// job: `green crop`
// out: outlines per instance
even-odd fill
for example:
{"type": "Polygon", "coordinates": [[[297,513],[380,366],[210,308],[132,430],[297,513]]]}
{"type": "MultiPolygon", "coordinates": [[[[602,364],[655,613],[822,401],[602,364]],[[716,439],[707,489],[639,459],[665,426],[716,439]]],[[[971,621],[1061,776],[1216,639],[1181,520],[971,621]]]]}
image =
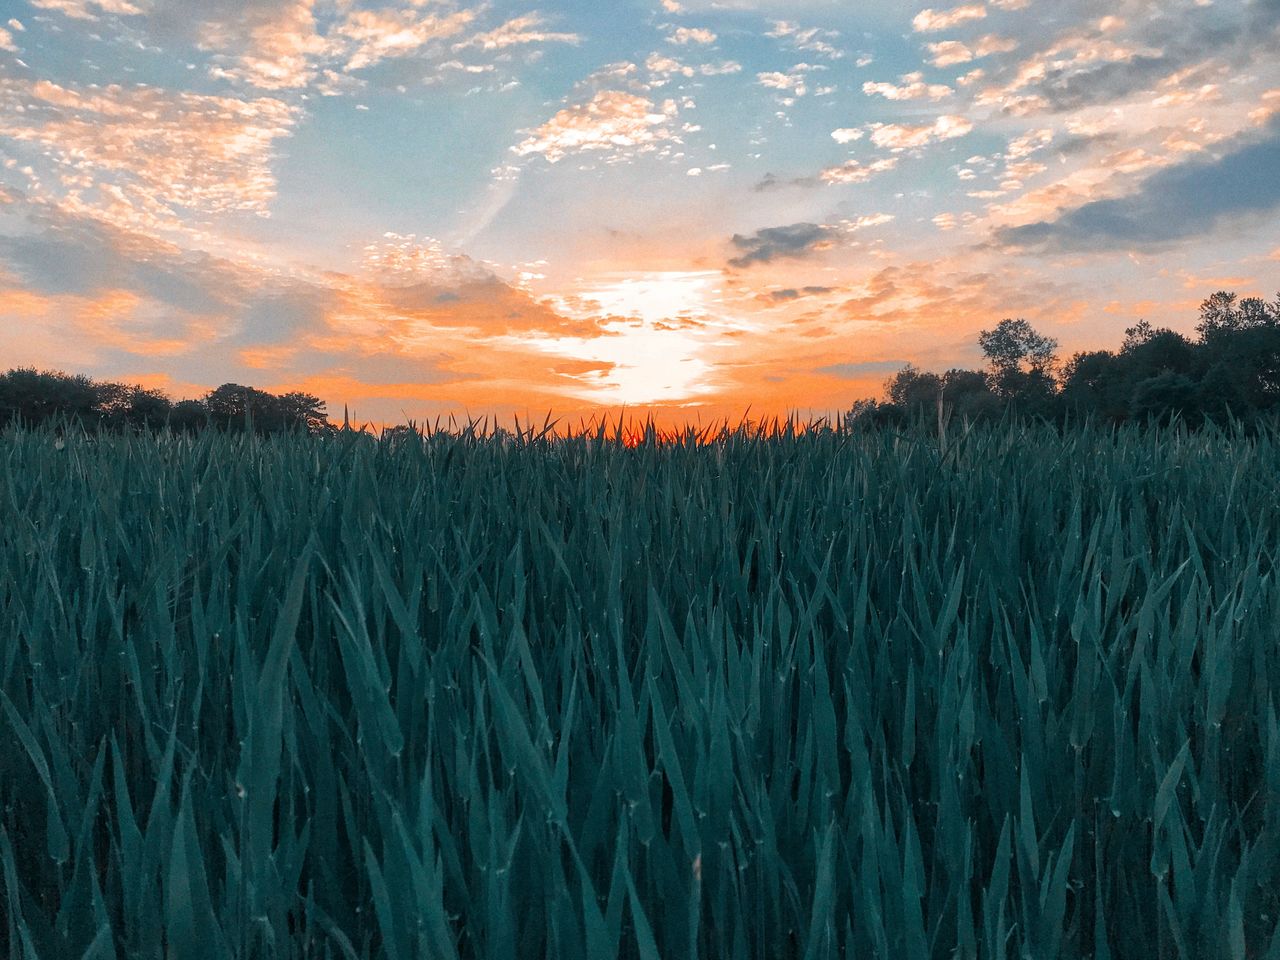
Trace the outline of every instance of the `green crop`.
{"type": "Polygon", "coordinates": [[[0,955],[20,960],[281,957],[602,960],[609,958],[1169,958],[1280,959],[1280,585],[1280,433],[1029,427],[1004,424],[938,436],[871,431],[735,432],[624,444],[610,435],[409,436],[71,435],[12,430],[0,436],[0,955]]]}

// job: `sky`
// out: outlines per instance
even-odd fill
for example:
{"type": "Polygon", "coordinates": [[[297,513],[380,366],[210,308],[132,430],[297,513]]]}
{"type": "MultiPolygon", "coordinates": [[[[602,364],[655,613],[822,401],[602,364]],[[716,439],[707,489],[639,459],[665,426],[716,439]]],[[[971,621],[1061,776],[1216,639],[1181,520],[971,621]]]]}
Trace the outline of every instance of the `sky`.
{"type": "Polygon", "coordinates": [[[310,392],[359,419],[387,423],[455,416],[578,420],[630,410],[670,423],[833,413],[879,391],[906,362],[934,370],[982,364],[975,336],[1005,317],[1024,317],[1072,351],[1116,346],[1137,319],[1191,331],[1199,302],[1216,289],[1272,297],[1280,284],[1280,0],[990,0],[929,8],[884,0],[489,0],[0,0],[0,369],[28,365],[141,384],[192,398],[223,382],[310,392]]]}

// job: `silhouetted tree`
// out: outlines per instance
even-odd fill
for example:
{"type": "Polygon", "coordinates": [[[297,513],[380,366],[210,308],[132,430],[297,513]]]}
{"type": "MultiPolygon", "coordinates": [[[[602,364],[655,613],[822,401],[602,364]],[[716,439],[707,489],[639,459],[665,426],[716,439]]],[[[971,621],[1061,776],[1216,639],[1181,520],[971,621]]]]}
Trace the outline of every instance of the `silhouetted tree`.
{"type": "Polygon", "coordinates": [[[1194,403],[1202,418],[1209,419],[1221,424],[1227,422],[1230,418],[1244,419],[1250,411],[1250,406],[1244,398],[1229,365],[1220,361],[1210,367],[1198,384],[1194,403]]]}
{"type": "Polygon", "coordinates": [[[95,418],[100,389],[90,378],[80,375],[70,375],[57,371],[39,371],[33,368],[15,368],[0,376],[0,423],[17,422],[36,425],[60,415],[69,419],[90,422],[95,418]]]}
{"type": "Polygon", "coordinates": [[[1133,326],[1125,329],[1121,350],[1129,350],[1144,343],[1154,335],[1155,331],[1151,324],[1146,319],[1141,319],[1133,326]]]}
{"type": "Polygon", "coordinates": [[[1268,303],[1260,298],[1247,298],[1239,300],[1234,292],[1218,291],[1201,303],[1200,318],[1196,328],[1202,342],[1207,343],[1224,335],[1230,335],[1241,331],[1268,327],[1280,324],[1280,294],[1275,303],[1268,303]]]}
{"type": "Polygon", "coordinates": [[[996,373],[1017,369],[1032,372],[1050,373],[1056,361],[1057,340],[1037,333],[1025,319],[1013,319],[1005,318],[992,330],[980,332],[978,340],[981,349],[996,373]]]}
{"type": "Polygon", "coordinates": [[[242,430],[251,425],[256,433],[271,433],[292,429],[315,433],[330,429],[324,410],[325,405],[319,398],[300,392],[294,392],[279,396],[251,387],[227,382],[211,392],[203,399],[211,423],[224,429],[242,430]]]}
{"type": "MultiPolygon", "coordinates": [[[[1006,319],[979,334],[979,344],[988,362],[988,371],[952,370],[941,376],[908,365],[884,385],[890,401],[874,409],[875,417],[883,418],[890,410],[913,416],[936,405],[940,395],[944,406],[971,418],[994,417],[1009,406],[1021,414],[1051,418],[1092,416],[1111,421],[1181,418],[1189,424],[1232,418],[1246,422],[1258,414],[1280,410],[1280,295],[1273,302],[1220,290],[1202,302],[1195,341],[1172,329],[1141,320],[1126,329],[1120,349],[1077,352],[1057,376],[1056,340],[1036,332],[1026,320],[1006,319]]],[[[873,411],[868,409],[858,419],[870,423],[873,411]]]]}
{"type": "Polygon", "coordinates": [[[1035,414],[1045,413],[1055,394],[1056,385],[1053,377],[1058,343],[1055,339],[1040,334],[1024,319],[1005,318],[992,330],[980,331],[978,342],[991,368],[991,387],[1001,399],[1016,402],[1024,412],[1035,414]]]}
{"type": "Polygon", "coordinates": [[[902,408],[891,402],[881,402],[871,399],[864,399],[856,402],[844,418],[845,429],[877,429],[887,427],[900,427],[907,422],[907,415],[902,408]]]}
{"type": "Polygon", "coordinates": [[[126,413],[127,421],[135,427],[152,429],[164,427],[168,423],[173,412],[174,406],[170,398],[160,390],[135,387],[130,394],[126,413]]]}
{"type": "Polygon", "coordinates": [[[96,384],[97,394],[95,413],[99,423],[113,427],[129,426],[140,429],[164,427],[172,408],[172,401],[161,390],[113,382],[101,382],[96,384]]]}
{"type": "Polygon", "coordinates": [[[942,376],[942,394],[944,403],[950,406],[956,415],[971,420],[999,416],[1001,401],[991,389],[989,378],[984,372],[953,368],[942,376]]]}
{"type": "Polygon", "coordinates": [[[315,396],[301,392],[290,392],[277,397],[280,413],[287,428],[300,429],[312,434],[326,433],[333,429],[326,415],[324,402],[315,396]]]}
{"type": "Polygon", "coordinates": [[[885,390],[891,403],[910,414],[935,407],[942,390],[942,378],[936,374],[919,370],[914,365],[908,364],[886,381],[885,390]]]}
{"type": "Polygon", "coordinates": [[[1065,414],[1075,417],[1091,415],[1110,421],[1122,420],[1127,416],[1129,396],[1122,383],[1122,365],[1116,354],[1105,350],[1076,353],[1068,362],[1063,371],[1060,394],[1062,406],[1065,414]]]}
{"type": "Polygon", "coordinates": [[[174,405],[168,420],[170,428],[177,431],[194,432],[204,428],[208,424],[209,418],[208,408],[201,401],[187,399],[180,401],[174,405]]]}
{"type": "Polygon", "coordinates": [[[1166,370],[1137,384],[1130,405],[1131,417],[1140,420],[1152,419],[1162,422],[1168,422],[1177,414],[1193,425],[1200,419],[1195,403],[1196,395],[1196,384],[1188,377],[1170,370],[1166,370]]]}

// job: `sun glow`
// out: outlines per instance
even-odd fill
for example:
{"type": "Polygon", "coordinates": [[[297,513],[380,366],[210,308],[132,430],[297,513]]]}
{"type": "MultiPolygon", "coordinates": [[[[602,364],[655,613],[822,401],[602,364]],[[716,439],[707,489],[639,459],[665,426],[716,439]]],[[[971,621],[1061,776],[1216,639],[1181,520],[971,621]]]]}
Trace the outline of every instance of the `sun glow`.
{"type": "Polygon", "coordinates": [[[599,365],[584,372],[565,374],[574,384],[566,391],[569,395],[604,404],[631,404],[694,403],[718,389],[708,354],[712,348],[725,345],[725,332],[744,327],[742,322],[725,314],[718,271],[668,272],[613,277],[580,285],[571,294],[547,297],[547,302],[566,315],[601,318],[599,336],[543,338],[534,343],[539,349],[599,365]]]}
{"type": "Polygon", "coordinates": [[[722,275],[713,271],[689,272],[668,271],[641,275],[628,275],[582,286],[576,292],[576,297],[563,299],[566,306],[577,300],[593,306],[597,312],[612,316],[634,317],[657,323],[688,319],[702,319],[719,314],[721,288],[717,285],[722,275]]]}

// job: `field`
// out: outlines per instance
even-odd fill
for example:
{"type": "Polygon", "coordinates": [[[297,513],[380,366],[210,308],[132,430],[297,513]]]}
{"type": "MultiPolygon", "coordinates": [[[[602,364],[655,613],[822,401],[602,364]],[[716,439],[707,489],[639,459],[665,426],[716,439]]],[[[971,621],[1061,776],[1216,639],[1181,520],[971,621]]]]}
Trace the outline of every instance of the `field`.
{"type": "Polygon", "coordinates": [[[641,958],[1280,958],[1280,585],[1280,433],[995,426],[963,431],[927,432],[732,433],[706,443],[433,435],[422,442],[232,435],[67,437],[12,429],[0,437],[0,955],[13,958],[641,958]]]}

